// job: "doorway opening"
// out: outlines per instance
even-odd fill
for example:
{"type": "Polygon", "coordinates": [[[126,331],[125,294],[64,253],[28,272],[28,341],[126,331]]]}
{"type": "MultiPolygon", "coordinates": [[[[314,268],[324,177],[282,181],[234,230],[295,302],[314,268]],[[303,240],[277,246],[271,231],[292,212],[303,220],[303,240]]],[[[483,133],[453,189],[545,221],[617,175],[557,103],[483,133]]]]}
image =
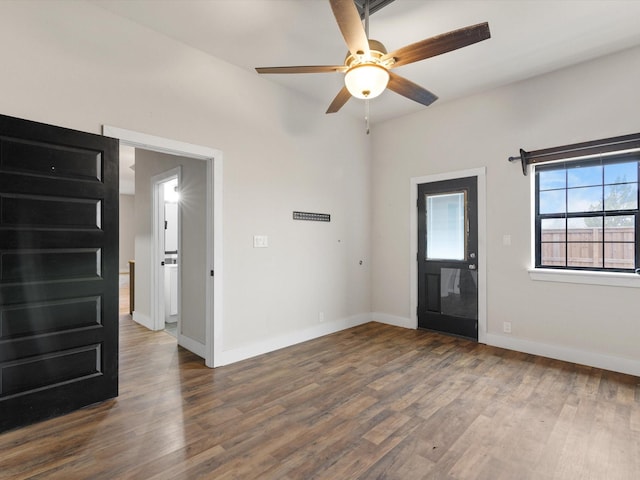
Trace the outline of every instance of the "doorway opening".
{"type": "Polygon", "coordinates": [[[135,231],[136,227],[135,212],[135,148],[119,145],[119,221],[119,314],[133,316],[135,305],[134,299],[135,293],[135,231]]]}
{"type": "Polygon", "coordinates": [[[154,231],[153,248],[154,263],[160,267],[155,270],[155,277],[152,281],[156,289],[155,297],[155,330],[164,330],[177,339],[180,331],[181,304],[181,242],[180,187],[181,168],[175,168],[152,178],[153,198],[154,231]]]}
{"type": "MultiPolygon", "coordinates": [[[[121,140],[120,144],[145,150],[190,158],[204,161],[206,165],[206,179],[205,206],[206,212],[205,216],[206,244],[201,254],[201,264],[204,268],[199,272],[191,273],[199,278],[205,292],[205,308],[204,319],[205,325],[204,342],[194,341],[191,337],[179,335],[178,343],[184,347],[203,357],[208,368],[222,365],[222,314],[223,310],[222,299],[223,272],[222,257],[222,185],[223,160],[221,151],[208,147],[196,145],[143,133],[105,125],[103,129],[103,135],[121,140]]],[[[150,305],[154,305],[158,302],[152,300],[150,305]]],[[[151,294],[154,295],[155,289],[151,288],[151,294]]]]}

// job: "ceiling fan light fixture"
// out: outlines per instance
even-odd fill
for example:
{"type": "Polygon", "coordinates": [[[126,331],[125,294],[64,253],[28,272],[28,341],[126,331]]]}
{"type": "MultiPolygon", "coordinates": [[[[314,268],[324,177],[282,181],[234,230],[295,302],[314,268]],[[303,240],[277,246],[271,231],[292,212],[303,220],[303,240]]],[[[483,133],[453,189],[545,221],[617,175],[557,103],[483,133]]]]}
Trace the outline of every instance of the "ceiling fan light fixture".
{"type": "Polygon", "coordinates": [[[371,99],[380,95],[386,88],[390,78],[388,70],[382,66],[372,63],[365,63],[354,66],[347,71],[344,78],[346,87],[351,95],[360,99],[371,99]]]}
{"type": "Polygon", "coordinates": [[[275,74],[345,72],[344,84],[327,109],[326,114],[338,112],[352,96],[361,99],[372,99],[380,95],[387,87],[396,93],[425,106],[431,105],[438,98],[433,93],[397,74],[391,74],[391,69],[423,60],[486,40],[491,37],[488,22],[477,24],[455,30],[419,41],[394,50],[389,53],[381,42],[369,38],[368,14],[372,12],[378,3],[385,5],[394,0],[373,0],[373,7],[370,0],[342,0],[329,0],[332,11],[348,49],[343,65],[323,65],[276,67],[260,67],[255,70],[261,74],[275,74]],[[363,29],[359,8],[364,9],[365,25],[363,29]]]}

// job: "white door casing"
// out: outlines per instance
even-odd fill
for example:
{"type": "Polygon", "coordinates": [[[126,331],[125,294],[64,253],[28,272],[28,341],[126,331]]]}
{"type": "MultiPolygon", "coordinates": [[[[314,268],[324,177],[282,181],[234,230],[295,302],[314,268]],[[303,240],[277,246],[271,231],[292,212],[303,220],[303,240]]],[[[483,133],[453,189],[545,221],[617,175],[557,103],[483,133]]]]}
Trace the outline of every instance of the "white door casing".
{"type": "Polygon", "coordinates": [[[207,161],[206,215],[207,219],[206,234],[206,263],[209,274],[202,280],[206,282],[205,331],[205,364],[212,368],[221,364],[220,360],[222,350],[223,292],[222,199],[223,156],[221,151],[206,146],[196,145],[111,126],[103,125],[103,135],[114,138],[119,139],[122,144],[138,148],[207,161]]]}

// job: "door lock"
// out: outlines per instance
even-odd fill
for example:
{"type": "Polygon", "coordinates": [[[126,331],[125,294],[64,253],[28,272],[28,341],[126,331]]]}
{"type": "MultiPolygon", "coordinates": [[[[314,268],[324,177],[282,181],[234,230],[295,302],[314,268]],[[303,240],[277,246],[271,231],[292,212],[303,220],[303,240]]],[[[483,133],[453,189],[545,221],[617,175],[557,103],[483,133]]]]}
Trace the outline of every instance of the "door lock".
{"type": "Polygon", "coordinates": [[[470,264],[469,266],[469,270],[476,270],[476,265],[474,264],[470,264]]]}

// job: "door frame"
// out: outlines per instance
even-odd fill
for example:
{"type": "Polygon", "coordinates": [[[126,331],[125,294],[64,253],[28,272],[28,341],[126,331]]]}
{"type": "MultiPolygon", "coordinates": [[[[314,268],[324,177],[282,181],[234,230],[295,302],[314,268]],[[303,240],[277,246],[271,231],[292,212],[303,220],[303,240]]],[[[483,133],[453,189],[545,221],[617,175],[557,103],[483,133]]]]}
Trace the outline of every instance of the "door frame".
{"type": "MultiPolygon", "coordinates": [[[[150,292],[151,308],[151,313],[153,324],[153,329],[157,331],[165,329],[165,296],[164,269],[160,268],[165,257],[164,238],[164,183],[176,178],[180,188],[182,180],[182,170],[179,166],[151,177],[152,190],[152,230],[153,234],[151,259],[151,272],[152,287],[150,292]]],[[[180,341],[181,331],[181,261],[180,257],[182,236],[182,217],[179,207],[178,214],[178,311],[177,335],[180,341]]]]}
{"type": "Polygon", "coordinates": [[[410,311],[412,328],[418,328],[418,268],[417,264],[418,246],[418,215],[417,211],[418,185],[446,180],[451,180],[469,177],[477,177],[478,248],[478,343],[486,343],[487,329],[487,318],[486,253],[487,249],[486,234],[486,167],[450,172],[410,178],[410,206],[409,210],[410,224],[410,243],[409,254],[410,276],[410,311]]]}
{"type": "Polygon", "coordinates": [[[223,339],[222,335],[223,309],[223,219],[222,215],[223,211],[222,201],[223,197],[223,152],[213,148],[183,142],[107,125],[103,125],[103,135],[118,139],[122,144],[138,148],[207,161],[206,216],[206,258],[207,270],[214,272],[214,276],[206,275],[205,322],[205,365],[212,368],[221,365],[223,339]]]}

